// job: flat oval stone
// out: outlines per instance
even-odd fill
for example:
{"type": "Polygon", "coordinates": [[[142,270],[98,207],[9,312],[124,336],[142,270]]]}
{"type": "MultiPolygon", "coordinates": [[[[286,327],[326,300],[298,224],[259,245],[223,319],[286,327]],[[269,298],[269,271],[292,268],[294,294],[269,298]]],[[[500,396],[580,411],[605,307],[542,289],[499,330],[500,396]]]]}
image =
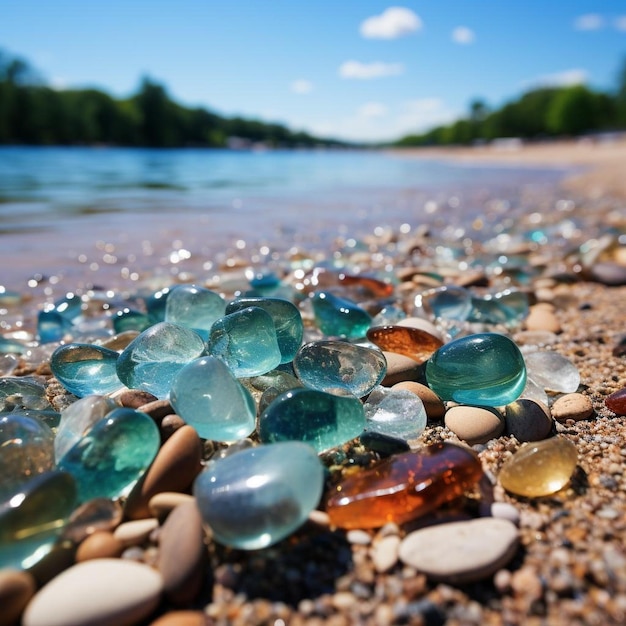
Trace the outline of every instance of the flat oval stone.
{"type": "Polygon", "coordinates": [[[11,626],[17,623],[23,611],[34,594],[36,590],[36,581],[30,573],[17,570],[8,569],[0,570],[0,606],[3,610],[0,614],[0,626],[11,626]]]}
{"type": "Polygon", "coordinates": [[[401,439],[415,439],[423,432],[426,426],[427,418],[424,406],[420,398],[411,391],[385,388],[379,385],[370,394],[364,405],[366,420],[365,429],[401,439]]]}
{"type": "Polygon", "coordinates": [[[224,315],[226,307],[226,302],[219,294],[203,287],[191,284],[182,284],[170,289],[165,306],[164,320],[182,326],[193,329],[206,341],[212,324],[224,315]]]}
{"type": "Polygon", "coordinates": [[[415,381],[404,381],[395,384],[390,388],[397,390],[407,390],[419,397],[423,403],[427,416],[428,420],[439,420],[445,415],[445,406],[437,394],[426,385],[415,381]]]}
{"type": "Polygon", "coordinates": [[[188,328],[167,322],[160,322],[150,327],[133,340],[119,356],[117,362],[117,373],[121,381],[130,389],[142,389],[151,393],[158,398],[167,398],[172,381],[182,367],[205,353],[205,345],[201,337],[194,331],[188,328]]]}
{"type": "Polygon", "coordinates": [[[520,442],[538,441],[545,439],[551,433],[554,423],[550,411],[545,404],[528,399],[523,398],[507,405],[505,409],[505,424],[507,434],[514,436],[520,442]]]}
{"type": "Polygon", "coordinates": [[[383,351],[383,355],[387,363],[386,374],[381,383],[385,386],[392,386],[398,383],[408,381],[417,381],[423,379],[423,365],[408,357],[391,352],[383,351]]]}
{"type": "Polygon", "coordinates": [[[363,405],[355,396],[349,394],[341,395],[328,393],[312,389],[298,388],[281,394],[264,411],[259,418],[258,433],[261,440],[266,443],[285,441],[302,441],[311,445],[319,452],[341,445],[361,434],[365,425],[365,417],[363,405]]]}
{"type": "Polygon", "coordinates": [[[239,549],[259,549],[273,544],[288,536],[302,524],[317,505],[322,493],[324,478],[324,468],[313,448],[301,442],[284,442],[244,449],[209,464],[196,480],[193,489],[204,521],[210,528],[216,541],[239,549]]]}
{"type": "Polygon", "coordinates": [[[186,423],[196,429],[200,437],[217,441],[235,441],[251,434],[255,427],[256,407],[250,394],[233,375],[228,367],[219,359],[211,355],[194,360],[183,368],[173,380],[170,401],[177,414],[181,416],[186,423]]]}
{"type": "Polygon", "coordinates": [[[334,337],[357,338],[364,337],[371,324],[371,316],[363,309],[353,302],[335,295],[329,291],[318,291],[312,295],[312,303],[315,319],[319,329],[326,335],[334,337]]]}
{"type": "Polygon", "coordinates": [[[158,605],[162,589],[162,577],[149,566],[126,559],[114,559],[102,558],[76,564],[55,577],[37,593],[27,607],[22,620],[23,626],[108,626],[131,626],[148,617],[158,605]]]}
{"type": "Polygon", "coordinates": [[[376,345],[382,350],[401,354],[422,363],[444,344],[439,338],[423,330],[408,326],[394,325],[372,327],[367,332],[367,339],[376,345]]]}
{"type": "Polygon", "coordinates": [[[570,393],[559,397],[553,403],[551,409],[552,416],[559,421],[573,420],[577,421],[591,417],[594,411],[591,399],[587,396],[580,393],[570,393]]]}
{"type": "Polygon", "coordinates": [[[545,389],[557,392],[566,393],[576,392],[580,384],[580,373],[574,364],[568,359],[557,352],[549,351],[538,351],[524,354],[524,358],[526,365],[528,377],[545,389]]]}
{"type": "Polygon", "coordinates": [[[341,528],[379,528],[389,522],[401,524],[417,518],[456,498],[478,482],[482,474],[481,464],[476,454],[469,448],[445,442],[390,457],[371,468],[345,478],[332,491],[326,501],[326,508],[332,525],[341,528]]]}
{"type": "Polygon", "coordinates": [[[117,374],[116,365],[118,358],[118,353],[112,350],[98,346],[89,344],[72,343],[58,347],[51,356],[50,369],[59,382],[69,391],[80,398],[89,395],[107,395],[124,387],[117,374]]]}
{"type": "Polygon", "coordinates": [[[60,460],[58,464],[59,469],[69,472],[75,479],[78,486],[79,500],[83,502],[98,497],[107,497],[113,499],[126,495],[150,465],[158,452],[160,445],[159,431],[153,420],[145,414],[131,409],[120,408],[113,411],[93,426],[60,460]]]}
{"type": "Polygon", "coordinates": [[[365,396],[381,382],[386,372],[386,361],[383,355],[375,350],[341,341],[324,340],[306,343],[298,352],[293,362],[294,371],[299,379],[307,386],[317,390],[331,392],[335,389],[342,388],[358,397],[365,396]]]}
{"type": "Polygon", "coordinates": [[[501,414],[493,408],[487,407],[479,407],[461,405],[451,407],[446,411],[444,424],[461,439],[471,445],[482,444],[501,435],[505,428],[504,420],[501,414]]]}
{"type": "Polygon", "coordinates": [[[463,404],[472,404],[482,406],[503,406],[519,398],[526,384],[526,370],[523,357],[517,345],[508,337],[495,333],[480,333],[459,338],[443,346],[426,362],[426,376],[429,386],[444,400],[451,400],[463,404]]]}
{"type": "Polygon", "coordinates": [[[510,458],[505,462],[500,471],[499,478],[501,485],[508,491],[514,494],[526,497],[539,497],[549,495],[557,492],[567,484],[575,471],[578,459],[578,453],[575,445],[566,438],[559,436],[539,442],[525,444],[510,458]]]}
{"type": "Polygon", "coordinates": [[[626,387],[614,392],[605,398],[604,402],[607,408],[617,415],[626,415],[626,387]]]}
{"type": "Polygon", "coordinates": [[[515,525],[508,520],[485,517],[472,520],[440,524],[415,531],[407,535],[402,541],[399,548],[399,556],[401,560],[433,580],[455,584],[462,584],[482,580],[489,577],[509,563],[517,551],[519,543],[519,534],[515,525]],[[442,558],[441,551],[445,545],[445,558],[442,558]]]}
{"type": "Polygon", "coordinates": [[[91,560],[97,558],[119,558],[123,552],[125,547],[124,544],[109,531],[96,531],[85,538],[78,547],[76,553],[76,562],[81,562],[91,560]]]}

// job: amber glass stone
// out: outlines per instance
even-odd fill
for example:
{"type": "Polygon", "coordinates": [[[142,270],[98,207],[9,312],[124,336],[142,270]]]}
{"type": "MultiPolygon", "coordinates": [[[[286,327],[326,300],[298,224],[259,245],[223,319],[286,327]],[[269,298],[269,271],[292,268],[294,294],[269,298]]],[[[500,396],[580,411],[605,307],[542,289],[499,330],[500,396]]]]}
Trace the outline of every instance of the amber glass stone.
{"type": "Polygon", "coordinates": [[[425,361],[438,349],[443,345],[442,340],[423,330],[406,326],[388,325],[386,326],[378,326],[370,328],[367,333],[367,339],[384,351],[391,352],[409,357],[421,363],[425,361]]]}
{"type": "Polygon", "coordinates": [[[375,298],[387,298],[393,295],[394,287],[390,284],[372,277],[355,275],[339,274],[340,284],[349,288],[357,288],[362,292],[361,296],[375,298]]]}
{"type": "Polygon", "coordinates": [[[605,404],[607,408],[617,415],[626,415],[626,387],[611,394],[605,398],[605,404]]]}
{"type": "Polygon", "coordinates": [[[380,527],[389,522],[401,524],[419,517],[456,498],[478,482],[482,474],[481,462],[471,449],[447,442],[443,442],[390,457],[371,468],[346,478],[334,488],[326,501],[326,509],[332,525],[344,529],[380,527]]]}

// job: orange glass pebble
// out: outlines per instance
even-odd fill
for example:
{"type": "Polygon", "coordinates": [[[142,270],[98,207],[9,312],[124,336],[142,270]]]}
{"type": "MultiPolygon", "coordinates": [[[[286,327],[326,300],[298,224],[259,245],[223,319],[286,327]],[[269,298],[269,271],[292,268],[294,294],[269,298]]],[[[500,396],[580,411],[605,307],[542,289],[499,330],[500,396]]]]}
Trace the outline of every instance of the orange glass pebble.
{"type": "Polygon", "coordinates": [[[326,501],[326,509],[332,525],[344,529],[380,527],[389,522],[401,524],[421,516],[454,499],[478,482],[482,474],[481,462],[471,449],[446,442],[432,445],[422,449],[389,457],[374,467],[350,476],[337,485],[326,501]]]}
{"type": "Polygon", "coordinates": [[[378,326],[370,328],[367,333],[367,338],[382,350],[406,356],[421,363],[425,361],[438,349],[443,345],[442,340],[423,330],[406,326],[388,325],[386,326],[378,326]]]}

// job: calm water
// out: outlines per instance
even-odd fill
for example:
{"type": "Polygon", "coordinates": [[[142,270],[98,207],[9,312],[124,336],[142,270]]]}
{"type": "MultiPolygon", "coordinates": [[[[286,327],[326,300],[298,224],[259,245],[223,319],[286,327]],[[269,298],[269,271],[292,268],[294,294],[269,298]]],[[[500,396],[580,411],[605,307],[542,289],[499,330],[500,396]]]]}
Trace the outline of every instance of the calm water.
{"type": "Polygon", "coordinates": [[[329,151],[309,152],[239,152],[215,150],[161,150],[101,148],[36,148],[0,147],[0,242],[3,257],[12,260],[1,264],[0,284],[41,270],[60,271],[76,262],[89,263],[90,254],[105,247],[134,257],[154,255],[154,248],[195,248],[205,254],[239,240],[288,244],[316,240],[322,243],[341,233],[369,232],[376,225],[416,224],[435,219],[462,227],[482,211],[486,195],[514,195],[525,185],[548,185],[555,182],[563,172],[539,170],[465,166],[374,152],[329,151]]]}

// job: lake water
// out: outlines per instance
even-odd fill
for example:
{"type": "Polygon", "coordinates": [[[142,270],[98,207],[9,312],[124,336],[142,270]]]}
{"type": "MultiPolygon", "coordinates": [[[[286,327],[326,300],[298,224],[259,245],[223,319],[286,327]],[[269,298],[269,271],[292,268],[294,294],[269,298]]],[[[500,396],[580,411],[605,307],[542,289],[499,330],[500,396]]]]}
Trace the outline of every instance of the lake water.
{"type": "Polygon", "coordinates": [[[0,249],[2,253],[0,284],[20,283],[34,273],[82,273],[86,270],[115,273],[134,263],[141,270],[183,249],[187,255],[208,257],[226,248],[270,242],[282,248],[314,242],[322,246],[336,237],[369,232],[377,226],[430,223],[462,232],[476,216],[482,215],[488,197],[516,198],[522,188],[555,184],[563,171],[527,168],[476,167],[372,151],[289,151],[243,152],[220,150],[165,150],[102,148],[50,148],[0,147],[0,249]]]}

